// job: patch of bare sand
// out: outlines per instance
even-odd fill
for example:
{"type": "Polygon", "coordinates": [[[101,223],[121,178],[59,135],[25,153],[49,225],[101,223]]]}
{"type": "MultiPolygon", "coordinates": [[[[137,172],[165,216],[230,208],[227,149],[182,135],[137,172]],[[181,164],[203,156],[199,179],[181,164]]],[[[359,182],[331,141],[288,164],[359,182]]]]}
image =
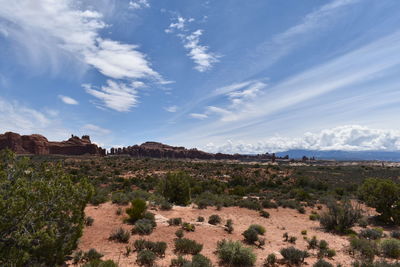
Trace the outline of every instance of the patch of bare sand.
{"type": "MultiPolygon", "coordinates": [[[[296,210],[280,208],[276,209],[265,209],[271,214],[270,218],[262,218],[258,212],[242,208],[234,207],[223,208],[219,212],[213,207],[201,210],[191,207],[179,207],[175,206],[169,211],[150,211],[156,214],[157,226],[152,234],[148,236],[133,235],[129,242],[130,247],[136,239],[144,238],[153,241],[165,241],[168,245],[165,258],[158,259],[157,263],[161,266],[169,266],[171,259],[177,256],[173,253],[175,232],[180,227],[168,226],[167,222],[169,218],[181,217],[183,221],[195,223],[197,231],[184,234],[188,238],[193,239],[204,245],[201,253],[210,258],[216,266],[217,258],[214,252],[216,248],[217,241],[224,239],[243,240],[241,233],[247,229],[250,224],[260,224],[266,228],[266,244],[264,249],[254,247],[253,249],[257,256],[256,266],[261,266],[268,253],[276,253],[280,259],[279,250],[284,247],[288,247],[292,245],[283,241],[282,235],[286,232],[291,236],[297,236],[295,247],[301,249],[306,249],[307,243],[301,234],[301,230],[307,230],[307,237],[317,236],[319,240],[323,239],[327,241],[330,247],[336,250],[337,254],[330,262],[336,264],[341,264],[348,267],[353,260],[346,251],[348,242],[346,237],[326,233],[319,228],[319,222],[309,220],[310,208],[307,208],[307,214],[299,214],[296,210]],[[214,226],[207,223],[208,217],[213,214],[218,214],[223,220],[222,225],[214,226]],[[223,226],[227,219],[233,219],[234,232],[228,235],[223,226]],[[203,216],[207,222],[200,223],[196,222],[198,216],[203,216]]],[[[85,251],[93,247],[104,255],[104,259],[112,259],[122,267],[127,266],[136,266],[136,252],[127,257],[123,254],[127,245],[108,240],[109,235],[114,229],[121,227],[127,230],[131,230],[132,226],[123,223],[123,216],[115,215],[119,206],[107,202],[97,207],[89,205],[85,211],[87,216],[94,218],[94,225],[85,228],[78,248],[85,251]]],[[[310,251],[312,255],[306,259],[306,264],[311,266],[317,260],[316,255],[317,251],[310,251]]]]}

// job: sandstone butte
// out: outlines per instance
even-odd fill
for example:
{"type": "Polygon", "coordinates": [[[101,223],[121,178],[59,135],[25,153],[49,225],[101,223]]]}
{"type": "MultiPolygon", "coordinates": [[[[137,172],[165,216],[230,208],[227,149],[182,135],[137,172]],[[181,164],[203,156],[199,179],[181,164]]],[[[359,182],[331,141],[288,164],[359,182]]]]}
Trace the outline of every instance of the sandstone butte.
{"type": "Polygon", "coordinates": [[[0,134],[0,150],[7,148],[18,154],[52,155],[56,154],[61,155],[105,155],[105,150],[95,144],[91,143],[90,136],[85,135],[80,138],[77,136],[72,135],[71,138],[66,141],[56,142],[50,141],[45,137],[39,134],[23,135],[11,132],[7,132],[4,134],[0,134]]]}

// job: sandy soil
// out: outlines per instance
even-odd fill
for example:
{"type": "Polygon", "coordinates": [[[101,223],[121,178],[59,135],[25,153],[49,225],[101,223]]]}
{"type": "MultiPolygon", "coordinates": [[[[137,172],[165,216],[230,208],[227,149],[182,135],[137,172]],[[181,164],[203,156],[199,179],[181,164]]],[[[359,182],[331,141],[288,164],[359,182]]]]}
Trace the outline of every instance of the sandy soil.
{"type": "MultiPolygon", "coordinates": [[[[176,257],[173,252],[174,244],[173,245],[174,234],[178,227],[168,225],[166,221],[170,218],[180,217],[185,221],[196,224],[196,232],[185,233],[185,237],[195,240],[204,245],[201,253],[209,258],[216,264],[218,259],[214,253],[217,241],[224,239],[243,240],[241,233],[247,229],[250,224],[261,224],[267,229],[265,236],[266,242],[264,249],[253,247],[254,251],[257,255],[257,261],[256,266],[261,266],[268,253],[274,253],[280,258],[279,249],[292,245],[283,241],[282,235],[286,232],[291,236],[297,236],[297,241],[294,246],[300,249],[306,249],[307,245],[301,234],[301,230],[307,230],[307,237],[317,236],[319,240],[324,239],[329,243],[329,247],[335,249],[338,254],[329,262],[349,266],[353,260],[346,251],[348,243],[347,237],[325,233],[319,226],[319,222],[308,220],[311,209],[307,208],[306,214],[299,214],[296,210],[283,208],[275,209],[266,209],[271,215],[269,219],[261,217],[258,212],[236,207],[223,208],[219,212],[213,207],[202,210],[191,207],[175,207],[169,211],[150,211],[156,214],[157,226],[151,235],[142,237],[137,235],[132,235],[129,244],[118,243],[108,240],[110,233],[119,226],[131,231],[132,226],[123,223],[123,216],[116,215],[117,207],[126,207],[105,203],[99,206],[88,206],[85,211],[87,216],[94,218],[94,225],[85,228],[83,236],[80,241],[79,248],[84,251],[93,248],[104,254],[104,259],[111,259],[119,263],[119,266],[135,266],[136,252],[127,257],[124,255],[125,247],[132,244],[136,239],[143,238],[153,241],[165,241],[168,245],[165,258],[156,260],[159,266],[169,266],[171,259],[176,257]],[[223,220],[222,225],[214,226],[206,222],[202,223],[195,222],[199,215],[207,218],[213,214],[218,214],[223,220]],[[228,235],[223,226],[228,218],[234,221],[234,232],[228,235]]],[[[310,266],[316,261],[316,251],[310,251],[311,257],[306,259],[306,263],[310,266]]]]}

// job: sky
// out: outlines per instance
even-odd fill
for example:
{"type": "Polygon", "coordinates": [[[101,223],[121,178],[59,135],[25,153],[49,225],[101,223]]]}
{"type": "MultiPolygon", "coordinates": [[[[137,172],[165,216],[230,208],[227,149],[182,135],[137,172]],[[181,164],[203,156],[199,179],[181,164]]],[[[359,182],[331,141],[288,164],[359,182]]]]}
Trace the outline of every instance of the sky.
{"type": "Polygon", "coordinates": [[[400,0],[252,0],[246,1],[222,0],[0,0],[0,132],[12,131],[22,134],[43,134],[50,140],[65,140],[72,135],[90,135],[93,142],[107,148],[138,144],[148,141],[155,141],[213,152],[238,153],[259,153],[283,151],[292,149],[400,151],[400,0]]]}

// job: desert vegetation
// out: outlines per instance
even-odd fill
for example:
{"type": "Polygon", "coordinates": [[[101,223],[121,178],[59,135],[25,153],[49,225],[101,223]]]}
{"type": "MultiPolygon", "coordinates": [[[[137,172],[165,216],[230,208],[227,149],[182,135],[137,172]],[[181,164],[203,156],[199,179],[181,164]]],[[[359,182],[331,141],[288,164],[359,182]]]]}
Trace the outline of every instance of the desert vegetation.
{"type": "Polygon", "coordinates": [[[6,150],[1,152],[0,169],[0,265],[31,266],[55,266],[64,264],[92,266],[290,266],[307,264],[314,266],[393,266],[400,257],[399,211],[400,199],[398,180],[400,168],[374,165],[296,165],[289,162],[279,164],[242,162],[150,159],[119,156],[97,157],[18,157],[6,150]]]}

